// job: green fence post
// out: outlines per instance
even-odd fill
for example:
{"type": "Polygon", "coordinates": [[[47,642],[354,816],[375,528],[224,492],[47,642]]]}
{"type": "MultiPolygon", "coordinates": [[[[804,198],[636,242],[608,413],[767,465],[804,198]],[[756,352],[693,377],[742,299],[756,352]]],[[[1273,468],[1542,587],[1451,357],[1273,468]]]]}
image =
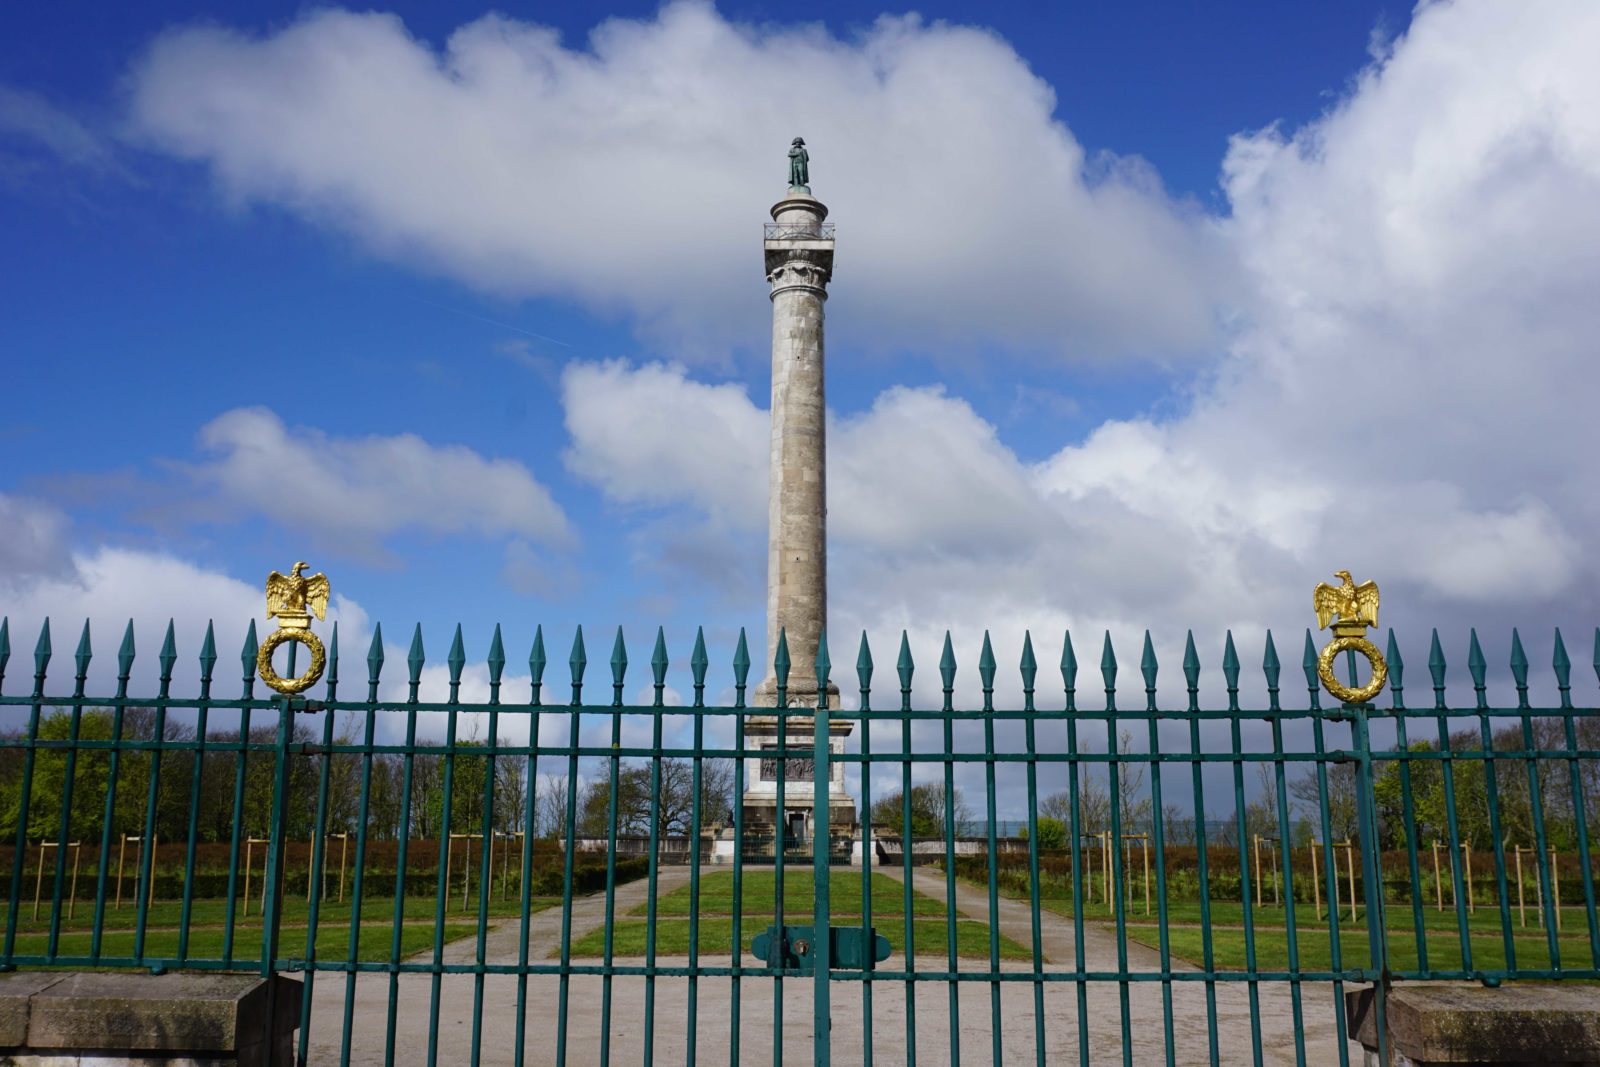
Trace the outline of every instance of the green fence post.
{"type": "Polygon", "coordinates": [[[912,685],[914,674],[914,664],[906,631],[902,629],[902,638],[897,659],[897,673],[900,683],[901,700],[900,704],[902,771],[902,824],[901,828],[903,929],[905,934],[904,957],[906,1013],[906,1061],[909,1067],[916,1067],[916,1014],[914,973],[916,960],[914,924],[912,782],[912,685]]]}
{"type": "MultiPolygon", "coordinates": [[[[831,810],[829,803],[831,754],[830,747],[830,710],[828,706],[828,683],[831,667],[825,626],[819,633],[815,662],[815,671],[818,689],[816,712],[813,719],[813,867],[815,883],[813,898],[813,938],[815,957],[813,1058],[815,1067],[829,1067],[831,1060],[831,957],[830,908],[831,810]]],[[[867,943],[866,954],[870,957],[873,948],[867,943]]]]}
{"type": "Polygon", "coordinates": [[[289,745],[292,734],[295,699],[285,696],[278,699],[279,722],[274,755],[275,765],[267,851],[267,868],[265,874],[265,902],[262,917],[262,931],[260,973],[267,983],[266,1019],[277,1020],[278,1013],[279,984],[276,980],[281,923],[289,776],[289,745]]]}
{"type": "Polygon", "coordinates": [[[1367,912],[1369,974],[1374,986],[1374,1019],[1380,1064],[1389,1064],[1386,1022],[1386,1002],[1389,980],[1381,866],[1381,844],[1378,837],[1368,716],[1370,705],[1346,705],[1345,710],[1351,715],[1353,739],[1357,758],[1357,812],[1363,871],[1363,891],[1367,912]]]}

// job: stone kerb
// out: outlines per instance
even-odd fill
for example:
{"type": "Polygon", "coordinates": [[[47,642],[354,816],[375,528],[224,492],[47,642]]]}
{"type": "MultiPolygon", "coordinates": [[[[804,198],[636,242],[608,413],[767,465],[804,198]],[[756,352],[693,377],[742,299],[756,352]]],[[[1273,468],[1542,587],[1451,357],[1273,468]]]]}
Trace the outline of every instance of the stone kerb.
{"type": "MultiPolygon", "coordinates": [[[[1589,985],[1509,984],[1495,989],[1461,983],[1421,983],[1394,985],[1385,1001],[1389,1047],[1395,1067],[1440,1067],[1471,1064],[1481,1067],[1530,1067],[1534,1065],[1600,1065],[1600,989],[1589,985]]],[[[1366,1049],[1365,1063],[1372,1067],[1379,1063],[1372,988],[1346,993],[1346,1004],[1351,1036],[1366,1049]]]]}
{"type": "Polygon", "coordinates": [[[22,973],[0,977],[0,1064],[62,1063],[64,1056],[85,1064],[140,1063],[226,1064],[253,1067],[292,1063],[293,1036],[300,1023],[301,981],[277,976],[276,1019],[269,1018],[269,983],[258,976],[226,974],[22,973]]]}

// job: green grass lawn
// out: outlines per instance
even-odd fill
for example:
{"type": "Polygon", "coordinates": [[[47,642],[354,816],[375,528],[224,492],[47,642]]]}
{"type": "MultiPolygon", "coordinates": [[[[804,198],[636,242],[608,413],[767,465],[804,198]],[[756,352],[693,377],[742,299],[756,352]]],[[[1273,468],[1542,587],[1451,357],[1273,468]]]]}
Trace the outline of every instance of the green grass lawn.
{"type": "MultiPolygon", "coordinates": [[[[1298,930],[1299,967],[1303,970],[1331,970],[1330,941],[1327,930],[1298,930]]],[[[1242,930],[1212,931],[1213,959],[1218,970],[1246,970],[1246,957],[1242,930]]],[[[1255,938],[1256,964],[1259,970],[1288,970],[1288,941],[1284,932],[1259,930],[1255,938]]],[[[1175,926],[1168,930],[1172,955],[1197,965],[1204,964],[1203,931],[1196,926],[1175,926]]],[[[1496,969],[1506,965],[1502,937],[1477,934],[1471,938],[1474,967],[1496,969]]],[[[1418,966],[1415,935],[1391,932],[1388,939],[1389,967],[1401,970],[1415,970],[1418,966]]],[[[1344,968],[1359,968],[1368,966],[1368,947],[1365,931],[1343,930],[1339,940],[1344,968]]],[[[1429,967],[1437,969],[1457,969],[1462,966],[1458,939],[1428,937],[1429,967]]],[[[1544,967],[1549,965],[1548,948],[1544,937],[1515,937],[1518,966],[1544,967]]],[[[1562,959],[1587,964],[1592,962],[1587,938],[1561,938],[1562,959]]],[[[1154,927],[1131,927],[1128,932],[1129,939],[1152,948],[1159,946],[1159,930],[1154,927]]]]}
{"type": "MultiPolygon", "coordinates": [[[[1215,901],[1210,903],[1210,927],[1214,965],[1223,970],[1246,970],[1242,903],[1215,901]]],[[[1252,904],[1251,913],[1254,928],[1257,970],[1288,970],[1287,910],[1282,905],[1252,904]]],[[[1430,969],[1462,968],[1458,915],[1452,906],[1441,910],[1426,901],[1421,911],[1430,969]]],[[[1496,969],[1506,966],[1499,901],[1480,899],[1468,918],[1474,967],[1496,969]]],[[[1300,970],[1332,970],[1326,900],[1320,918],[1313,903],[1297,902],[1294,907],[1300,970]]],[[[1187,900],[1168,903],[1169,945],[1174,957],[1198,966],[1204,963],[1204,940],[1199,901],[1187,900]]],[[[1418,969],[1416,917],[1410,902],[1387,902],[1385,909],[1389,965],[1400,970],[1418,969]]],[[[1527,927],[1521,925],[1516,907],[1509,909],[1518,966],[1549,967],[1548,943],[1540,925],[1542,914],[1530,901],[1526,909],[1527,927]]],[[[1354,921],[1346,903],[1339,914],[1338,931],[1343,967],[1367,967],[1368,944],[1365,907],[1359,907],[1354,921]]],[[[1580,906],[1562,907],[1560,945],[1563,960],[1591,964],[1587,910],[1580,906]]],[[[1145,912],[1143,887],[1135,881],[1133,899],[1123,907],[1129,940],[1153,948],[1159,947],[1159,905],[1153,898],[1148,916],[1145,912]]],[[[1073,915],[1073,900],[1055,885],[1046,886],[1040,900],[1042,910],[1067,918],[1073,915]]],[[[1101,928],[1116,923],[1112,909],[1097,899],[1084,909],[1084,922],[1101,928]]],[[[1028,893],[1002,890],[1003,895],[1027,900],[1028,893]]]]}
{"type": "MultiPolygon", "coordinates": [[[[194,900],[190,920],[191,929],[225,925],[227,918],[226,902],[220,899],[194,900]]],[[[152,900],[146,927],[176,929],[182,922],[181,900],[152,900]]],[[[116,909],[113,900],[106,901],[103,930],[134,929],[139,911],[126,897],[121,909],[116,909]]],[[[345,902],[325,900],[319,906],[319,927],[348,927],[354,899],[348,897],[345,902]]],[[[38,918],[34,921],[32,900],[24,900],[19,907],[18,931],[48,931],[50,920],[50,900],[41,901],[38,918]]],[[[364,925],[375,921],[388,923],[393,915],[394,898],[390,896],[368,896],[362,901],[361,918],[364,925]]],[[[93,898],[79,900],[70,919],[63,901],[62,930],[89,930],[93,924],[94,904],[93,898]]],[[[437,897],[430,894],[406,897],[404,913],[407,920],[434,918],[437,897]]],[[[304,926],[308,922],[309,908],[303,897],[287,897],[283,902],[282,922],[304,926]]],[[[477,899],[469,901],[469,910],[462,910],[460,896],[451,898],[446,913],[446,922],[477,922],[477,899]]],[[[235,904],[235,929],[260,924],[261,906],[258,895],[251,900],[247,917],[242,900],[235,904]]],[[[490,901],[488,913],[492,919],[521,915],[520,898],[490,901]]],[[[534,897],[529,912],[536,912],[560,904],[560,897],[534,897]]],[[[0,924],[4,923],[8,907],[0,900],[0,924]]]]}
{"type": "MultiPolygon", "coordinates": [[[[947,959],[948,926],[942,919],[915,919],[913,931],[919,966],[947,959]]],[[[703,957],[713,954],[727,956],[732,947],[732,925],[729,917],[708,917],[699,921],[699,950],[703,957]]],[[[989,955],[989,929],[986,923],[960,919],[956,925],[958,957],[985,958],[989,955]]],[[[659,955],[684,956],[689,952],[689,921],[682,919],[668,919],[657,922],[656,950],[659,955]]],[[[640,920],[620,921],[615,928],[613,953],[617,956],[645,956],[648,947],[647,924],[640,920]]],[[[880,923],[875,916],[874,929],[890,941],[892,948],[889,962],[879,966],[891,966],[902,959],[906,933],[903,918],[880,923]]],[[[747,917],[742,928],[743,957],[747,966],[762,965],[749,952],[753,937],[765,931],[771,920],[747,917]]],[[[604,930],[596,930],[572,944],[573,957],[601,957],[604,951],[604,930]]],[[[1026,947],[1002,936],[1000,940],[1000,954],[1003,959],[1032,959],[1026,947]]],[[[796,919],[809,923],[808,915],[796,919]]]]}
{"type": "MultiPolygon", "coordinates": [[[[1486,907],[1480,904],[1468,917],[1469,931],[1499,934],[1502,928],[1498,905],[1486,907]]],[[[1422,912],[1424,930],[1455,933],[1458,929],[1457,913],[1450,907],[1441,912],[1429,903],[1422,912]]],[[[1228,926],[1243,927],[1243,904],[1217,901],[1210,904],[1212,928],[1228,926]]],[[[1385,905],[1387,925],[1393,932],[1414,932],[1414,915],[1410,903],[1390,902],[1385,905]]],[[[1252,920],[1257,929],[1286,927],[1286,908],[1276,905],[1252,904],[1252,920]]],[[[1199,901],[1176,901],[1168,904],[1168,921],[1179,924],[1200,924],[1201,916],[1199,901]]],[[[1562,935],[1587,934],[1587,914],[1583,907],[1561,908],[1562,935]]],[[[1325,903],[1319,918],[1312,903],[1296,903],[1295,910],[1296,925],[1303,930],[1313,926],[1327,929],[1327,909],[1325,903]]],[[[1141,894],[1125,910],[1126,921],[1131,924],[1157,923],[1159,906],[1153,899],[1150,912],[1147,916],[1141,894]]],[[[1531,905],[1526,909],[1527,927],[1520,927],[1516,907],[1510,909],[1513,933],[1533,936],[1540,930],[1541,913],[1531,905]]],[[[1114,916],[1106,906],[1097,902],[1084,910],[1086,922],[1114,923],[1114,916]]],[[[1365,906],[1358,907],[1359,921],[1352,923],[1348,903],[1340,909],[1340,925],[1365,931],[1365,906]]],[[[1071,900],[1041,900],[1041,908],[1069,918],[1072,914],[1071,900]]]]}
{"type": "MultiPolygon", "coordinates": [[[[730,953],[732,945],[733,872],[716,870],[701,877],[698,950],[704,955],[730,953]]],[[[744,872],[742,888],[742,939],[747,958],[751,939],[771,925],[776,903],[776,873],[764,869],[744,872]]],[[[873,928],[892,942],[894,959],[901,956],[906,938],[903,883],[882,874],[872,875],[873,928]]],[[[687,955],[690,945],[688,916],[692,900],[688,885],[658,899],[656,950],[661,955],[687,955]]],[[[913,890],[913,934],[920,960],[946,957],[948,932],[944,902],[913,890]]],[[[863,889],[860,871],[835,871],[830,879],[830,914],[855,922],[862,913],[863,889]]],[[[786,872],[783,896],[787,922],[809,924],[813,913],[815,885],[809,870],[786,872]]],[[[956,922],[957,954],[963,957],[986,957],[989,952],[988,924],[962,917],[956,922]]],[[[618,956],[644,956],[648,945],[647,924],[634,918],[616,924],[613,951],[618,956]]],[[[594,957],[604,954],[604,930],[596,930],[573,944],[574,956],[594,957]]],[[[1031,959],[1026,948],[1003,936],[999,944],[1004,959],[1031,959]]],[[[647,907],[641,904],[628,913],[634,917],[647,915],[647,907]]]]}
{"type": "MultiPolygon", "coordinates": [[[[748,918],[773,915],[776,902],[775,872],[764,869],[743,872],[741,913],[748,918]]],[[[699,913],[703,916],[733,914],[733,875],[730,870],[702,874],[699,899],[699,913]]],[[[860,870],[841,870],[831,873],[829,899],[833,915],[861,915],[863,896],[860,870]]],[[[814,882],[810,870],[785,871],[784,899],[786,914],[809,916],[814,908],[814,882]]],[[[874,919],[904,916],[904,884],[883,874],[873,874],[872,903],[874,919]]],[[[686,885],[658,899],[658,916],[687,916],[691,910],[691,889],[686,885]]],[[[913,891],[913,915],[945,916],[945,902],[913,891]]],[[[639,904],[629,914],[644,917],[648,906],[639,904]]]]}
{"type": "MultiPolygon", "coordinates": [[[[190,917],[187,959],[221,960],[228,913],[223,900],[194,900],[190,917]]],[[[392,951],[394,898],[368,897],[363,901],[356,959],[363,961],[386,960],[392,951]]],[[[323,902],[318,910],[317,957],[327,960],[348,959],[353,900],[323,902]]],[[[176,958],[182,917],[181,901],[152,901],[146,927],[144,957],[176,958]]],[[[436,897],[412,896],[405,901],[400,954],[402,958],[431,948],[434,942],[436,897]]],[[[101,948],[101,957],[130,957],[133,953],[138,909],[128,900],[119,911],[110,900],[106,905],[101,948]]],[[[88,956],[95,908],[92,900],[80,901],[72,918],[63,913],[57,956],[88,956]]],[[[246,916],[241,902],[236,905],[232,958],[245,964],[260,957],[262,919],[258,899],[246,916]]],[[[30,900],[20,907],[15,951],[19,955],[44,955],[48,949],[49,902],[42,903],[37,921],[33,920],[30,900]]],[[[308,903],[303,898],[284,900],[279,956],[304,956],[308,927],[308,903]]],[[[446,943],[477,934],[475,899],[470,912],[461,912],[457,897],[445,915],[444,938],[446,943]]],[[[501,921],[520,915],[520,901],[490,901],[490,920],[501,921]]],[[[560,898],[541,897],[531,900],[530,913],[559,905],[560,898]]],[[[4,924],[5,908],[0,905],[0,927],[4,924]]]]}

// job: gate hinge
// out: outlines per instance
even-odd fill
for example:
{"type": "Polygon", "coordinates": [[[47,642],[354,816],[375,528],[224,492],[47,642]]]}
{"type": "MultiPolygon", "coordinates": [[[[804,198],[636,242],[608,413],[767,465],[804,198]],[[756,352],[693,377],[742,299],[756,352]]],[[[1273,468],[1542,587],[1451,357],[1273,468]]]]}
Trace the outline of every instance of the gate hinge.
{"type": "MultiPolygon", "coordinates": [[[[816,943],[814,926],[772,926],[752,940],[752,954],[776,969],[795,970],[802,974],[815,973],[816,943]]],[[[891,950],[890,941],[870,927],[828,927],[830,969],[853,970],[871,970],[876,963],[887,959],[891,950]]]]}

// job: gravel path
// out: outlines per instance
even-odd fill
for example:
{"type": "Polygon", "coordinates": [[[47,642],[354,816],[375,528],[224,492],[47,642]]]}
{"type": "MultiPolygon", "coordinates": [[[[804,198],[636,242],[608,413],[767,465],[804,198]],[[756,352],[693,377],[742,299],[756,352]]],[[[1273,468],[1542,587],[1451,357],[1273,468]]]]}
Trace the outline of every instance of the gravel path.
{"type": "MultiPolygon", "coordinates": [[[[1000,986],[1001,1063],[1035,1063],[1033,984],[960,982],[956,1034],[963,1063],[992,1063],[991,988],[1000,986]]],[[[703,977],[693,982],[698,1003],[696,1061],[717,1065],[731,1063],[732,979],[703,977]]],[[[389,976],[369,973],[356,980],[351,1063],[384,1063],[389,976]]],[[[447,975],[440,980],[439,1064],[470,1063],[475,977],[447,975]]],[[[513,1064],[517,978],[492,975],[483,978],[482,1064],[513,1064]]],[[[768,977],[741,980],[740,1064],[772,1063],[776,982],[768,977]]],[[[653,1046],[655,1063],[687,1063],[688,978],[663,976],[656,980],[653,1046]]],[[[615,977],[609,1055],[616,1064],[643,1064],[645,1041],[645,978],[615,977]]],[[[914,1027],[917,1063],[950,1063],[950,983],[920,980],[916,985],[914,1027]]],[[[1160,982],[1130,982],[1126,993],[1131,1064],[1161,1065],[1165,1055],[1160,982]]],[[[601,978],[576,975],[570,981],[567,1064],[600,1064],[601,978]]],[[[426,975],[400,977],[394,1063],[426,1062],[432,979],[426,975]]],[[[877,982],[871,990],[873,1056],[881,1064],[907,1063],[906,991],[902,982],[877,982]]],[[[1121,989],[1117,982],[1094,982],[1085,991],[1092,1064],[1123,1064],[1121,989]]],[[[1202,982],[1173,982],[1175,1054],[1181,1064],[1207,1063],[1210,1027],[1202,982]]],[[[1078,1064],[1078,987],[1069,981],[1044,983],[1046,1054],[1051,1064],[1078,1064]]],[[[858,980],[833,982],[831,1024],[834,1063],[855,1065],[865,1058],[864,987],[858,980]]],[[[529,977],[526,1064],[555,1064],[558,981],[554,976],[529,977]]],[[[1294,1064],[1295,1035],[1289,991],[1284,983],[1261,983],[1259,994],[1264,1065],[1294,1064]]],[[[1243,982],[1217,984],[1217,1034],[1223,1064],[1250,1064],[1249,991],[1243,982]]],[[[311,1051],[312,1063],[337,1063],[345,1002],[344,977],[324,974],[315,985],[311,1051]]],[[[813,1028],[812,980],[782,981],[784,1062],[810,1063],[813,1028]]],[[[1336,1064],[1334,1002],[1330,986],[1306,985],[1302,1032],[1308,1065],[1336,1064]]],[[[1074,934],[1071,920],[1045,911],[1040,918],[1047,970],[1073,966],[1074,934]]],[[[547,960],[559,947],[560,907],[530,917],[529,960],[547,960]]],[[[1085,931],[1084,955],[1089,970],[1117,970],[1115,933],[1092,924],[1085,931]]],[[[486,937],[486,960],[516,962],[521,923],[502,919],[486,937]]],[[[1031,944],[1031,917],[1026,901],[1000,900],[1000,930],[1023,945],[1031,944]]],[[[604,925],[604,894],[575,899],[572,906],[573,940],[604,925]]],[[[977,887],[957,882],[957,908],[976,919],[988,917],[986,893],[977,887]]],[[[942,873],[919,868],[912,883],[919,891],[942,900],[946,891],[942,873]]],[[[647,882],[640,880],[617,889],[617,915],[646,900],[647,882]]],[[[1135,970],[1160,970],[1156,951],[1129,943],[1128,966],[1135,970]]],[[[468,938],[445,948],[446,963],[470,963],[475,959],[476,941],[468,938]]],[[[669,867],[660,873],[660,896],[688,883],[687,870],[669,867]]],[[[945,969],[942,947],[928,946],[918,952],[918,969],[945,969]]],[[[958,971],[987,970],[987,960],[959,962],[958,971]]],[[[1005,963],[1002,970],[1027,972],[1029,963],[1005,963]]],[[[661,957],[660,966],[684,965],[685,960],[661,957]]],[[[1352,1063],[1360,1063],[1360,1047],[1352,1045],[1352,1063]]],[[[880,872],[899,879],[899,869],[880,868],[880,872]]],[[[899,967],[899,952],[884,966],[899,967]]]]}

